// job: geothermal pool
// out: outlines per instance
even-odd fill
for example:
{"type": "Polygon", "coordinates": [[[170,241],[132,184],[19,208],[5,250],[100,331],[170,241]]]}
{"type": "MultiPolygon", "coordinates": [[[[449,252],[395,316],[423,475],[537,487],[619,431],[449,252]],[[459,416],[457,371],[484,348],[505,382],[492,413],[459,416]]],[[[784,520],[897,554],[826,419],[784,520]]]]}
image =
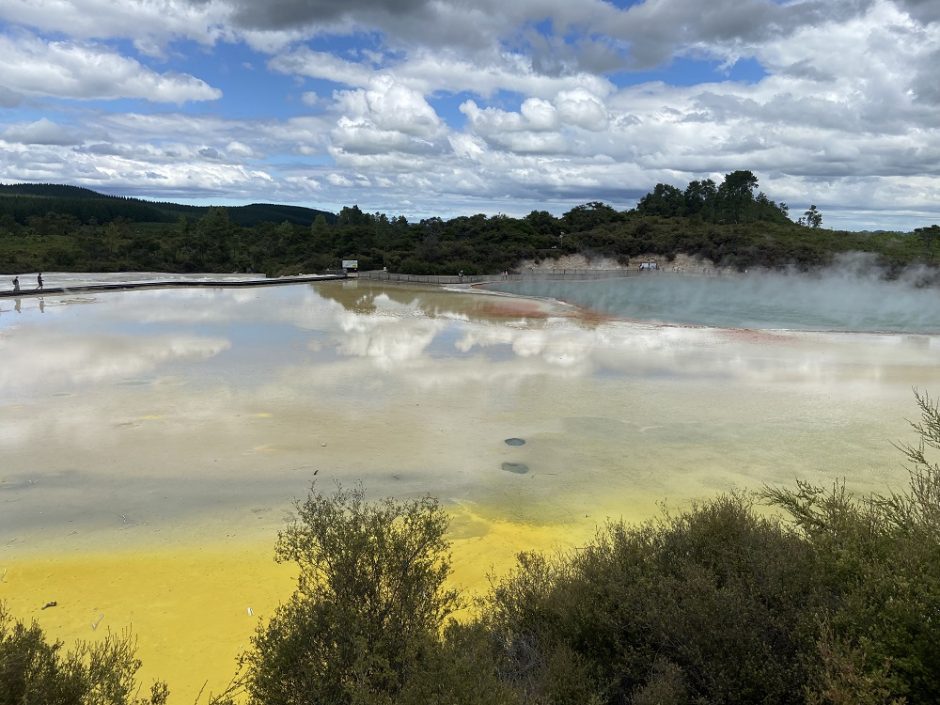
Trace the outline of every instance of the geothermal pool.
{"type": "Polygon", "coordinates": [[[315,478],[321,490],[361,480],[371,496],[434,494],[451,512],[456,584],[484,590],[488,571],[505,571],[517,550],[575,547],[608,518],[639,520],[655,515],[662,501],[673,507],[723,491],[808,478],[824,485],[844,476],[852,489],[867,491],[902,485],[906,476],[893,442],[913,440],[906,419],[916,415],[911,388],[940,391],[940,337],[924,333],[933,324],[887,333],[694,327],[601,317],[551,301],[345,281],[251,289],[152,290],[86,295],[0,301],[0,597],[17,617],[39,619],[52,635],[69,640],[134,626],[146,677],[167,678],[176,703],[191,702],[205,681],[216,691],[224,685],[255,626],[291,589],[290,568],[272,563],[274,536],[315,478]]]}
{"type": "Polygon", "coordinates": [[[629,277],[589,281],[562,281],[537,278],[492,284],[491,289],[517,294],[559,299],[622,318],[719,327],[860,332],[940,333],[940,292],[935,288],[918,288],[908,279],[884,281],[873,275],[864,276],[855,268],[843,267],[805,275],[762,271],[747,273],[726,272],[720,276],[701,276],[693,274],[644,273],[629,277]]]}

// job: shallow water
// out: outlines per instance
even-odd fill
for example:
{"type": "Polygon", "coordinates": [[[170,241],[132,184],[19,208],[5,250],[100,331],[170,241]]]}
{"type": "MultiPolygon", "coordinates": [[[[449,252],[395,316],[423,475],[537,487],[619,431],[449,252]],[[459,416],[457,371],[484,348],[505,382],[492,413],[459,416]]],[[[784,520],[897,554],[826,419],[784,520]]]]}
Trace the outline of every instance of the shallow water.
{"type": "Polygon", "coordinates": [[[349,281],[258,289],[137,291],[70,297],[23,298],[18,312],[9,299],[0,303],[0,596],[65,638],[90,637],[98,613],[107,615],[100,628],[135,624],[148,674],[163,674],[188,702],[207,676],[216,686],[231,675],[234,655],[252,631],[245,607],[264,617],[290,588],[289,577],[268,559],[275,534],[315,477],[321,489],[362,480],[370,496],[434,494],[451,511],[457,583],[481,589],[488,569],[504,570],[516,550],[576,545],[608,518],[646,519],[666,500],[671,506],[733,488],[753,488],[803,477],[826,484],[844,476],[852,488],[865,491],[900,485],[906,477],[893,442],[912,439],[905,419],[916,413],[910,388],[940,390],[940,337],[930,335],[762,331],[670,326],[582,317],[571,308],[505,297],[381,286],[349,281]],[[59,598],[60,607],[40,613],[41,601],[59,598]]]}

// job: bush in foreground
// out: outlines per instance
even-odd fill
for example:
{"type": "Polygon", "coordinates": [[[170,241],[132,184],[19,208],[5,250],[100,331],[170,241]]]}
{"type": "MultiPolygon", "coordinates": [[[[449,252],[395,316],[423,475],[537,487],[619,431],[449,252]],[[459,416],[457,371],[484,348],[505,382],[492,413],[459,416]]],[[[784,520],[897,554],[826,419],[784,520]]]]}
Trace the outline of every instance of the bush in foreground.
{"type": "Polygon", "coordinates": [[[796,489],[767,489],[761,498],[784,511],[785,519],[760,517],[745,497],[725,496],[636,528],[614,523],[580,552],[554,559],[524,554],[515,572],[496,586],[480,619],[495,638],[501,674],[531,703],[800,703],[836,705],[887,703],[916,705],[940,702],[940,467],[927,456],[940,448],[940,413],[929,397],[916,395],[922,419],[914,425],[919,443],[901,448],[911,467],[907,491],[853,498],[840,483],[829,489],[798,482],[796,489]]]}
{"type": "Polygon", "coordinates": [[[252,650],[243,658],[245,688],[250,702],[267,705],[405,703],[453,701],[462,690],[461,703],[498,703],[502,685],[493,678],[489,688],[479,689],[486,681],[486,661],[469,631],[452,624],[445,631],[445,621],[459,605],[457,593],[444,587],[450,571],[449,547],[444,537],[449,520],[435,499],[365,502],[362,487],[338,491],[330,497],[312,491],[306,501],[297,505],[298,518],[278,536],[276,559],[295,562],[299,569],[297,588],[291,598],[255,636],[252,650]]]}
{"type": "Polygon", "coordinates": [[[905,492],[854,498],[839,484],[827,489],[799,482],[795,489],[769,489],[757,496],[725,495],[636,527],[618,523],[606,526],[588,546],[566,555],[521,554],[515,571],[496,583],[468,624],[447,619],[458,598],[444,587],[449,568],[445,515],[435,501],[365,503],[361,489],[328,497],[313,493],[300,508],[300,519],[279,537],[278,557],[298,562],[302,574],[295,595],[258,634],[244,662],[250,701],[257,704],[493,703],[649,705],[738,703],[831,705],[870,704],[916,705],[940,702],[940,467],[927,456],[940,448],[940,413],[928,397],[919,395],[918,445],[901,448],[910,464],[910,484],[905,492]],[[783,511],[775,517],[753,505],[761,500],[783,511]]]}
{"type": "Polygon", "coordinates": [[[612,523],[584,550],[555,560],[536,555],[523,555],[515,572],[496,586],[481,617],[502,645],[503,673],[533,702],[558,703],[801,703],[810,668],[805,656],[814,649],[814,615],[825,601],[814,578],[816,560],[811,549],[779,521],[756,516],[746,498],[721,497],[675,517],[667,517],[638,528],[612,523]]]}
{"type": "Polygon", "coordinates": [[[141,663],[135,656],[135,645],[128,632],[118,636],[110,634],[98,643],[79,642],[71,651],[64,650],[61,641],[49,642],[36,622],[28,625],[12,618],[0,603],[0,705],[165,705],[169,694],[166,684],[159,682],[153,683],[149,697],[141,698],[135,677],[141,663]]]}
{"type": "MultiPolygon", "coordinates": [[[[495,584],[468,623],[453,621],[459,595],[446,587],[450,564],[446,514],[434,499],[366,501],[361,487],[327,496],[314,491],[298,508],[298,518],[278,536],[277,558],[297,563],[299,575],[296,592],[256,634],[234,688],[212,702],[223,705],[247,700],[250,705],[704,705],[731,703],[771,705],[925,705],[940,702],[940,467],[930,456],[940,450],[940,410],[928,397],[919,395],[918,444],[901,447],[911,469],[906,491],[855,498],[840,483],[828,489],[801,482],[793,489],[767,489],[757,497],[725,495],[639,526],[611,523],[587,546],[566,555],[521,554],[515,570],[495,584]],[[753,504],[758,498],[782,510],[782,516],[768,516],[753,504]]],[[[0,704],[161,705],[167,690],[157,683],[148,700],[135,700],[133,677],[139,665],[127,637],[63,653],[60,644],[48,644],[37,626],[27,627],[0,614],[0,704]]]]}

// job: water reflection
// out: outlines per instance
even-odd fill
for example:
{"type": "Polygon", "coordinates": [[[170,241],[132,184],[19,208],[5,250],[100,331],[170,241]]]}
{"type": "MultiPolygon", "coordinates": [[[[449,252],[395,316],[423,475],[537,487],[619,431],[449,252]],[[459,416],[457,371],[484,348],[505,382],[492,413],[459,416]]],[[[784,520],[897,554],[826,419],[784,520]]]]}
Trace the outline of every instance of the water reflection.
{"type": "Polygon", "coordinates": [[[808,476],[823,482],[846,474],[857,487],[880,487],[903,476],[891,442],[908,437],[904,418],[912,414],[911,387],[940,388],[939,337],[912,335],[765,332],[662,326],[579,317],[577,310],[536,301],[349,283],[332,282],[270,289],[137,291],[74,300],[56,298],[49,316],[25,316],[0,330],[0,540],[15,539],[16,550],[193,540],[195,525],[205,537],[271,532],[281,524],[290,499],[304,493],[315,470],[323,482],[363,480],[373,495],[435,493],[452,507],[471,507],[476,518],[544,524],[596,522],[626,513],[648,514],[660,498],[677,501],[739,486],[751,487],[808,476]]]}

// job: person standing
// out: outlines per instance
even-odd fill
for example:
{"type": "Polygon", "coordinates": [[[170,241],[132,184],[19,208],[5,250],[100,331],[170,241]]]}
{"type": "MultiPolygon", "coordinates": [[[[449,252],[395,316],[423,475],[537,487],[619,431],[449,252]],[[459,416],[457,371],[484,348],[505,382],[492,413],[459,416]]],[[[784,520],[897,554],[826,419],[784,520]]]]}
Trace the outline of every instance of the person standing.
{"type": "Polygon", "coordinates": [[[18,276],[15,276],[13,280],[12,279],[13,287],[13,292],[17,294],[20,290],[20,288],[18,276]]]}
{"type": "Polygon", "coordinates": [[[42,274],[41,272],[37,274],[37,278],[38,290],[42,290],[44,285],[43,282],[42,274]]]}

